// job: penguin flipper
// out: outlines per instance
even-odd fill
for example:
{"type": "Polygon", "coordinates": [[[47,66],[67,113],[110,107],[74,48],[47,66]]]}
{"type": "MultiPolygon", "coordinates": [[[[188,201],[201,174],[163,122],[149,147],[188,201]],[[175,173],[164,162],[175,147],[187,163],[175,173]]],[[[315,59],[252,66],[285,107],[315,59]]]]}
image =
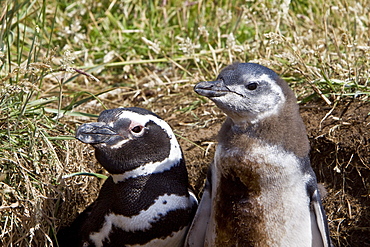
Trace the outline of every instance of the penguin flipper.
{"type": "Polygon", "coordinates": [[[313,191],[313,192],[311,196],[311,210],[310,214],[311,218],[312,242],[312,246],[332,247],[333,246],[330,239],[329,230],[327,222],[326,213],[325,215],[324,209],[321,203],[321,200],[319,192],[317,188],[313,191]]]}
{"type": "Polygon", "coordinates": [[[210,176],[208,176],[204,189],[203,194],[194,218],[192,223],[189,229],[185,242],[185,247],[203,247],[204,245],[206,232],[210,218],[211,210],[211,191],[210,176]]]}

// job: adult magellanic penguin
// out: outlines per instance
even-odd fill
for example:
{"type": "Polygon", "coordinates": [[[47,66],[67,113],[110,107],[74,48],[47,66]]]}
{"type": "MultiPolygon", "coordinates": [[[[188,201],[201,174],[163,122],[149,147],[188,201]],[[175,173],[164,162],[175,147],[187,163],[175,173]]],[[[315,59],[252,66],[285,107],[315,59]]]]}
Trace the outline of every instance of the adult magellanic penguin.
{"type": "Polygon", "coordinates": [[[277,246],[281,247],[312,246],[331,246],[327,221],[319,193],[315,174],[312,169],[309,158],[309,143],[304,124],[299,114],[299,110],[294,93],[285,82],[275,72],[261,65],[250,63],[235,63],[223,69],[215,81],[197,83],[194,91],[211,99],[228,116],[218,135],[218,144],[201,201],[186,241],[186,246],[277,246]]]}
{"type": "Polygon", "coordinates": [[[181,149],[169,125],[155,114],[147,110],[133,107],[134,108],[121,108],[106,110],[101,113],[97,122],[83,124],[77,129],[76,138],[81,141],[92,145],[95,149],[95,155],[100,164],[111,174],[102,186],[98,198],[82,213],[78,217],[70,227],[59,232],[58,237],[59,246],[79,246],[83,247],[92,246],[100,247],[105,246],[115,247],[130,246],[183,246],[188,227],[194,214],[197,203],[195,197],[188,192],[188,177],[181,149]]]}

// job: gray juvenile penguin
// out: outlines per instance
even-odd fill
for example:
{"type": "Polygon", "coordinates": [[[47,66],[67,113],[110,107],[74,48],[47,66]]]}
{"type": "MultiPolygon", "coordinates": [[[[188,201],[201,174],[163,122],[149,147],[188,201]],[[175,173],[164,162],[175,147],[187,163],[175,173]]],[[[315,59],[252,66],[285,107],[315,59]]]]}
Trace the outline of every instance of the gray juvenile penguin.
{"type": "Polygon", "coordinates": [[[95,155],[100,164],[111,174],[102,187],[98,197],[74,222],[70,227],[60,231],[58,235],[59,246],[72,247],[97,247],[108,246],[112,247],[135,246],[157,247],[161,246],[176,247],[183,246],[186,234],[195,212],[197,202],[194,196],[188,190],[188,177],[183,156],[181,149],[171,128],[165,121],[150,111],[140,108],[133,107],[106,110],[101,113],[97,122],[83,124],[76,130],[76,138],[85,143],[92,145],[95,149],[95,155]]]}
{"type": "Polygon", "coordinates": [[[211,99],[228,116],[218,135],[218,144],[213,162],[210,167],[209,173],[203,195],[195,217],[186,240],[186,246],[265,246],[275,247],[331,246],[327,221],[319,193],[315,174],[312,169],[309,158],[309,143],[304,124],[300,116],[295,95],[286,82],[271,70],[261,65],[250,63],[236,63],[224,68],[215,81],[198,83],[195,87],[195,92],[211,99]]]}

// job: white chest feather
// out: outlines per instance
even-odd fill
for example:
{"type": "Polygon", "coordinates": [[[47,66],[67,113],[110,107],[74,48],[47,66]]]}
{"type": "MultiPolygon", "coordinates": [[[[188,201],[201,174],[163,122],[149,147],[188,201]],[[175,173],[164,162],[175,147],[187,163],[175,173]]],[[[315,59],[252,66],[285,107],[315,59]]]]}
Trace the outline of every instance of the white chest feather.
{"type": "MultiPolygon", "coordinates": [[[[223,223],[217,221],[215,207],[219,200],[218,196],[222,190],[221,177],[225,175],[223,170],[228,169],[244,170],[241,166],[254,166],[247,169],[258,175],[258,183],[259,191],[252,196],[245,199],[249,205],[253,205],[257,208],[261,208],[262,213],[259,212],[254,216],[263,223],[263,231],[266,238],[259,244],[255,246],[298,246],[311,246],[312,236],[310,229],[311,225],[310,212],[310,203],[306,188],[306,183],[310,177],[302,173],[300,166],[300,162],[294,154],[285,151],[278,147],[265,144],[260,142],[255,144],[247,152],[236,148],[227,150],[221,145],[217,146],[214,165],[212,169],[212,207],[210,223],[207,230],[206,237],[206,243],[210,246],[214,246],[215,242],[216,228],[222,227],[223,223]],[[230,162],[235,162],[235,164],[228,164],[226,168],[225,161],[230,162]]],[[[247,221],[252,219],[243,219],[247,221]]]]}
{"type": "Polygon", "coordinates": [[[183,243],[188,227],[184,227],[184,228],[180,230],[177,232],[173,232],[171,235],[164,239],[154,239],[147,243],[143,245],[127,245],[127,247],[159,247],[157,246],[166,247],[180,247],[184,244],[183,243]]]}
{"type": "MultiPolygon", "coordinates": [[[[154,204],[150,206],[147,210],[143,210],[137,215],[130,217],[125,216],[121,215],[117,215],[112,213],[105,216],[105,222],[99,232],[95,232],[90,234],[90,238],[94,243],[98,247],[102,247],[105,240],[109,240],[109,236],[114,226],[120,228],[125,231],[129,232],[140,231],[144,231],[149,230],[152,226],[156,222],[162,217],[166,216],[167,213],[173,210],[180,209],[185,209],[190,207],[191,203],[191,199],[185,196],[180,196],[171,194],[173,195],[164,195],[159,197],[155,200],[154,204]]],[[[171,240],[168,242],[172,243],[177,240],[178,237],[183,238],[184,232],[180,231],[171,235],[166,241],[171,240]]],[[[156,246],[155,245],[147,245],[150,246],[156,246]]],[[[163,241],[162,239],[157,241],[163,241]]]]}

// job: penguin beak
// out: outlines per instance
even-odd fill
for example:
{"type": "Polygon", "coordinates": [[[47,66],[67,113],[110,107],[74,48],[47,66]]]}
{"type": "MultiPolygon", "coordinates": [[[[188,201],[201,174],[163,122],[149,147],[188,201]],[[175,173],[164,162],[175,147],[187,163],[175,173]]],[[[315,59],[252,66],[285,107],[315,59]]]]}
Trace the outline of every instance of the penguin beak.
{"type": "Polygon", "coordinates": [[[96,122],[92,123],[86,123],[82,125],[77,129],[75,137],[82,142],[89,144],[95,144],[104,143],[108,142],[111,138],[117,136],[118,134],[110,127],[105,123],[103,122],[96,122]]]}
{"type": "Polygon", "coordinates": [[[195,85],[194,90],[197,94],[208,97],[218,97],[223,96],[230,92],[230,91],[224,84],[223,80],[218,80],[214,81],[209,81],[199,82],[199,83],[195,85]]]}

